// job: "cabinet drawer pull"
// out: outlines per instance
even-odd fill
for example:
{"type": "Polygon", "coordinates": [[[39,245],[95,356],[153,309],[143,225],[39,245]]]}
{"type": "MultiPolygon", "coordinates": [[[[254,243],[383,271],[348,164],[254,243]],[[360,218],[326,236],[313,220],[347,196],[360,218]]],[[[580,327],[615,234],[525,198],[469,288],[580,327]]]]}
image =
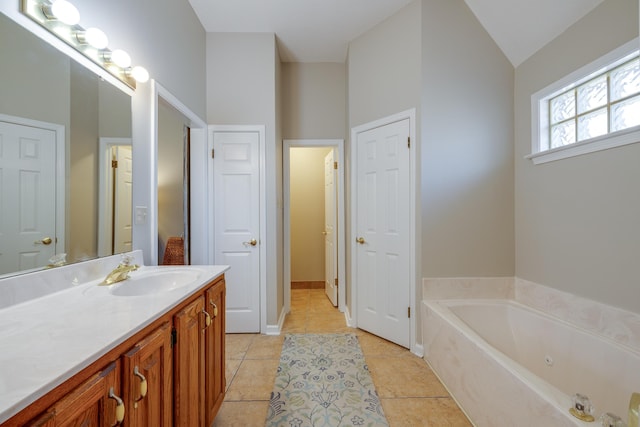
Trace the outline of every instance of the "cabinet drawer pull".
{"type": "Polygon", "coordinates": [[[211,322],[211,317],[207,311],[203,309],[203,312],[205,316],[205,328],[209,326],[210,326],[211,322]]]}
{"type": "Polygon", "coordinates": [[[124,403],[121,398],[114,394],[114,391],[112,386],[109,391],[108,397],[115,400],[116,402],[116,415],[115,413],[117,423],[121,423],[124,419],[125,411],[125,407],[124,403]]]}
{"type": "Polygon", "coordinates": [[[212,299],[211,301],[210,299],[210,304],[213,308],[213,317],[217,317],[218,315],[218,310],[217,306],[212,299]]]}
{"type": "Polygon", "coordinates": [[[147,395],[148,387],[147,380],[143,374],[139,372],[139,367],[136,365],[134,368],[133,374],[140,379],[140,398],[137,400],[141,400],[147,395]]]}

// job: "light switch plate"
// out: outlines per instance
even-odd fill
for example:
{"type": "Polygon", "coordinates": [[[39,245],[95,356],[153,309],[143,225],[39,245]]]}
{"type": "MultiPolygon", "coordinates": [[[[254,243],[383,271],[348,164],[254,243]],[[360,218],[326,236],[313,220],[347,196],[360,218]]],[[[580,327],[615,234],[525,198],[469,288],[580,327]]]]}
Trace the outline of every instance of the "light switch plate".
{"type": "Polygon", "coordinates": [[[135,224],[138,225],[142,225],[146,224],[147,218],[147,207],[145,206],[136,206],[135,209],[135,224]]]}

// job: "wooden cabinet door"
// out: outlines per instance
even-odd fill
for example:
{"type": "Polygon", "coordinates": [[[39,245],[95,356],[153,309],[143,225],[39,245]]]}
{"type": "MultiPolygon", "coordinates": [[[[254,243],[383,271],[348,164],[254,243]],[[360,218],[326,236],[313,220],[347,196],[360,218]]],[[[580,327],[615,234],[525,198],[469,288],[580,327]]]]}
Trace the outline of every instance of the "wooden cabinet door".
{"type": "Polygon", "coordinates": [[[117,360],[106,367],[70,393],[63,397],[35,421],[28,425],[32,426],[55,427],[112,427],[120,424],[117,418],[117,405],[121,405],[118,410],[122,411],[124,405],[120,399],[120,366],[117,360]]]}
{"type": "Polygon", "coordinates": [[[176,426],[193,427],[205,425],[205,383],[204,379],[205,369],[204,362],[205,358],[204,337],[205,320],[204,309],[204,296],[201,296],[175,315],[174,322],[177,337],[174,349],[174,417],[176,426]]]}
{"type": "Polygon", "coordinates": [[[225,370],[225,281],[220,281],[206,291],[205,297],[206,309],[210,314],[212,321],[211,325],[205,330],[206,344],[206,372],[205,376],[206,380],[205,388],[206,394],[206,420],[207,426],[211,426],[225,396],[226,385],[225,370]]]}
{"type": "Polygon", "coordinates": [[[172,397],[173,393],[172,384],[173,380],[171,338],[171,327],[170,323],[164,323],[162,326],[139,342],[122,357],[123,371],[123,394],[127,409],[125,417],[125,426],[131,426],[144,427],[148,426],[169,427],[173,425],[172,412],[172,397]]]}

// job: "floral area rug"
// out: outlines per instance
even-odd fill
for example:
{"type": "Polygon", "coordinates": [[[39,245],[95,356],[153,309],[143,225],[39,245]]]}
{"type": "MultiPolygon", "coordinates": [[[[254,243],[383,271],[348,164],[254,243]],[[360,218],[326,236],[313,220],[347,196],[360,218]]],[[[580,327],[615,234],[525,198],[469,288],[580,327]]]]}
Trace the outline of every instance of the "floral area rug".
{"type": "Polygon", "coordinates": [[[274,386],[265,427],[312,427],[388,426],[357,338],[355,334],[286,334],[274,386]]]}

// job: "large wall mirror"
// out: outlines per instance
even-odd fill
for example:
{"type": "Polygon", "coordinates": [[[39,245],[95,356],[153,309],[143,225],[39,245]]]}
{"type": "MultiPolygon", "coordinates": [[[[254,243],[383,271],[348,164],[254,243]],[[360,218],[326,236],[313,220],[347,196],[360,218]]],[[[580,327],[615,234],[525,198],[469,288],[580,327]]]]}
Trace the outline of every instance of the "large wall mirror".
{"type": "Polygon", "coordinates": [[[31,33],[3,14],[0,18],[0,164],[0,277],[46,267],[58,263],[57,255],[66,254],[67,264],[131,250],[131,97],[31,33]]]}

